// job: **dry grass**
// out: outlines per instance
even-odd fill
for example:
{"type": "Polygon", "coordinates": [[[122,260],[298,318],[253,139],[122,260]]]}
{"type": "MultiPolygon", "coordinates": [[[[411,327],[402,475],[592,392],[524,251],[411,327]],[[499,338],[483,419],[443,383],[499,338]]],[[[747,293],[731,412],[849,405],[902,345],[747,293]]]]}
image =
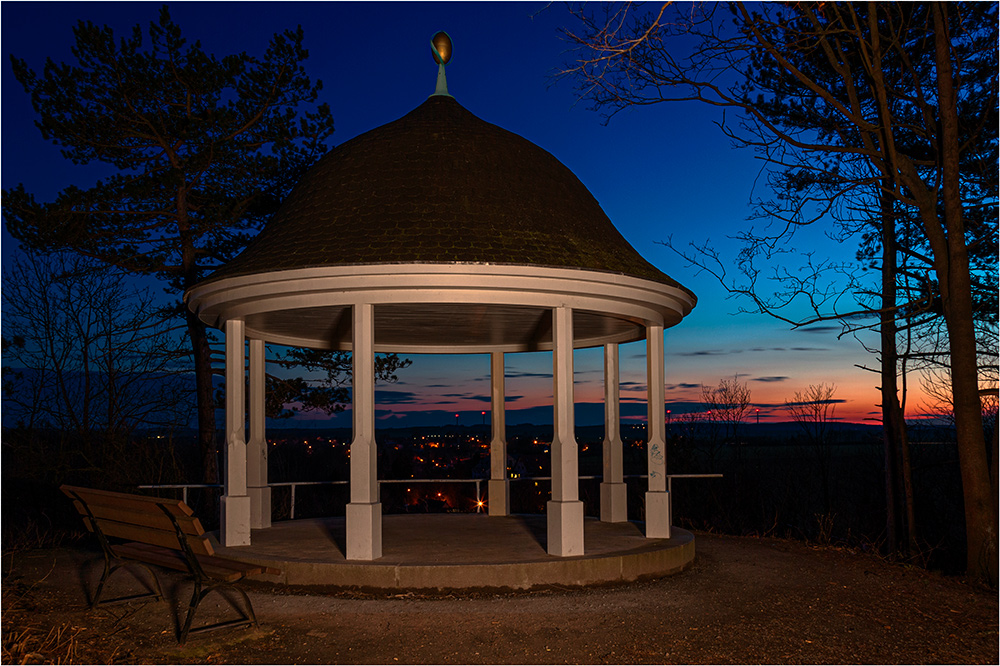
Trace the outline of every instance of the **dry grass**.
{"type": "MultiPolygon", "coordinates": [[[[0,661],[4,664],[68,664],[93,662],[93,658],[84,654],[84,646],[79,639],[85,628],[63,623],[52,626],[42,624],[32,618],[35,605],[34,599],[37,583],[28,586],[15,579],[13,572],[14,553],[4,553],[3,561],[9,565],[4,572],[2,588],[2,616],[0,620],[2,627],[2,639],[0,647],[0,661]]],[[[104,663],[112,663],[117,650],[104,663]]]]}
{"type": "Polygon", "coordinates": [[[6,619],[9,612],[4,613],[4,634],[2,644],[2,661],[6,664],[59,664],[80,663],[84,661],[78,653],[78,644],[77,637],[84,629],[65,625],[50,628],[47,633],[35,627],[28,627],[17,630],[12,627],[8,627],[6,619]]]}

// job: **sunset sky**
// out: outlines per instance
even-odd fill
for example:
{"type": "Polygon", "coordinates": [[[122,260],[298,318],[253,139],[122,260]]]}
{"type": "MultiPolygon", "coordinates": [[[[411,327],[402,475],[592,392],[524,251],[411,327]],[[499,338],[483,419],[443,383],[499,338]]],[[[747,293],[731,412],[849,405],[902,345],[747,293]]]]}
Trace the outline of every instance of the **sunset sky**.
{"type": "MultiPolygon", "coordinates": [[[[759,162],[748,152],[734,150],[716,125],[722,113],[701,104],[667,104],[622,112],[605,127],[601,116],[578,99],[571,81],[553,78],[572,56],[557,28],[576,25],[564,5],[541,3],[183,3],[171,4],[171,13],[189,41],[200,40],[206,49],[219,55],[240,51],[261,52],[273,32],[303,24],[310,56],[307,71],[324,82],[323,99],[331,105],[336,125],[334,145],[407,114],[433,92],[437,73],[428,41],[437,30],[446,30],[454,40],[454,57],[447,69],[449,91],[468,111],[540,145],[569,167],[586,185],[627,240],[653,264],[697,293],[700,302],[691,315],[666,333],[667,408],[676,414],[697,409],[701,388],[735,376],[748,383],[762,420],[789,420],[783,404],[812,383],[836,383],[837,418],[861,422],[878,415],[878,376],[854,366],[878,364],[852,336],[838,340],[839,325],[818,325],[792,332],[787,325],[762,315],[735,314],[742,303],[731,300],[710,275],[698,275],[660,242],[672,237],[675,244],[712,242],[727,260],[734,259],[739,246],[727,238],[748,226],[750,198],[767,196],[759,162]]],[[[21,182],[41,200],[50,200],[66,185],[88,186],[102,174],[100,167],[77,167],[62,158],[56,147],[41,140],[27,96],[12,76],[8,56],[13,53],[40,71],[47,56],[59,61],[69,60],[73,26],[78,18],[112,26],[118,35],[157,18],[159,3],[34,3],[5,1],[2,5],[2,185],[7,189],[21,182]]],[[[479,423],[481,410],[489,410],[489,357],[415,355],[396,385],[379,388],[378,407],[382,424],[453,423],[456,412],[464,423],[479,423]]],[[[508,423],[551,421],[551,354],[507,355],[508,423]]],[[[582,350],[575,354],[577,423],[601,423],[602,350],[582,350]]],[[[621,347],[623,416],[645,418],[645,350],[643,342],[621,347]]],[[[856,246],[839,246],[816,230],[797,247],[851,261],[856,246]]],[[[2,247],[5,268],[15,252],[15,244],[4,229],[2,247]]],[[[911,395],[908,412],[920,411],[921,399],[911,395]]],[[[351,424],[345,413],[334,420],[337,425],[351,424]]]]}

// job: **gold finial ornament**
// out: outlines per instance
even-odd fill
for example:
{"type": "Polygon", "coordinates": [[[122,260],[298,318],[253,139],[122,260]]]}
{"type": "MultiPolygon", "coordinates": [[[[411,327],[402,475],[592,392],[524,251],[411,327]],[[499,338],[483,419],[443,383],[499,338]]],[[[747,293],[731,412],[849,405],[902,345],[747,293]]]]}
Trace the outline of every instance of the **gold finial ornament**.
{"type": "Polygon", "coordinates": [[[443,31],[439,31],[432,37],[431,42],[433,52],[435,60],[439,65],[447,65],[452,56],[452,41],[449,35],[443,31]]]}

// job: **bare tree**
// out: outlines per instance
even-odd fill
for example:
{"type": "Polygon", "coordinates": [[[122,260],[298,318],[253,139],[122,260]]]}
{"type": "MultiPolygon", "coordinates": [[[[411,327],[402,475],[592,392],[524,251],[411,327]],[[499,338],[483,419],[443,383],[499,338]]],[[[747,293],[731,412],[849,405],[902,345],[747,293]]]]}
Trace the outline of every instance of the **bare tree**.
{"type": "Polygon", "coordinates": [[[720,423],[724,428],[726,440],[738,447],[739,443],[737,439],[739,428],[750,411],[751,401],[751,392],[747,384],[739,382],[735,375],[732,379],[722,379],[716,388],[702,387],[702,399],[711,420],[720,423]]]}
{"type": "Polygon", "coordinates": [[[804,391],[797,391],[792,400],[784,402],[794,421],[800,425],[811,440],[819,442],[827,441],[828,426],[832,422],[836,409],[836,385],[832,384],[821,383],[808,386],[804,391]]]}
{"type": "Polygon", "coordinates": [[[795,422],[801,426],[816,456],[817,469],[820,480],[825,513],[829,513],[831,504],[830,491],[831,457],[831,444],[828,437],[828,428],[834,417],[837,402],[835,398],[836,388],[834,384],[821,383],[808,386],[804,391],[796,392],[791,400],[785,402],[786,407],[795,422]]]}
{"type": "MultiPolygon", "coordinates": [[[[775,221],[775,229],[748,234],[748,250],[737,260],[751,284],[740,292],[753,299],[759,294],[753,260],[775,261],[788,252],[787,240],[801,225],[827,221],[832,208],[860,195],[876,202],[865,209],[879,212],[870,225],[889,254],[904,253],[924,265],[914,277],[929,295],[927,309],[945,320],[965,506],[969,571],[996,579],[996,493],[989,476],[983,434],[975,340],[976,282],[996,261],[997,9],[993,3],[807,3],[662,6],[649,12],[628,5],[611,7],[602,17],[580,11],[582,30],[566,32],[581,49],[571,70],[585,96],[612,115],[627,107],[693,99],[737,112],[736,124],[726,117],[721,127],[737,144],[751,148],[771,167],[778,201],[759,209],[775,221]],[[881,229],[898,230],[902,219],[914,233],[905,247],[881,229]]],[[[825,286],[812,276],[799,289],[790,271],[784,296],[826,306],[824,314],[846,319],[872,309],[840,309],[842,289],[825,286]]],[[[890,347],[885,348],[883,361],[894,384],[898,371],[890,347]]],[[[811,276],[853,270],[821,262],[811,276]]],[[[724,264],[708,247],[700,263],[724,264]]],[[[901,306],[890,302],[880,315],[895,317],[901,306]]],[[[785,319],[797,327],[810,320],[785,319]]]]}
{"type": "MultiPolygon", "coordinates": [[[[181,335],[172,330],[149,292],[129,285],[123,273],[77,255],[59,254],[46,256],[30,254],[18,256],[12,269],[3,276],[4,425],[30,431],[48,430],[71,435],[74,443],[61,459],[65,472],[88,468],[105,470],[111,475],[125,466],[121,456],[140,429],[168,430],[187,425],[192,411],[190,380],[185,377],[187,352],[181,335]]],[[[57,468],[57,461],[47,462],[57,468]]]]}

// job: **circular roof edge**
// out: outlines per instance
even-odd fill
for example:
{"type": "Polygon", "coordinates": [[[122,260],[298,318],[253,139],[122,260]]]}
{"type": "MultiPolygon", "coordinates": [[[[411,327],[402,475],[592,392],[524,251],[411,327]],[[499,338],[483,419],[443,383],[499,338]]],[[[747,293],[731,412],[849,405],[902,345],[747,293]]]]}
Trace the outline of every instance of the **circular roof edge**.
{"type": "Polygon", "coordinates": [[[584,347],[642,339],[646,324],[673,326],[691,311],[695,300],[683,289],[650,280],[606,272],[561,268],[471,264],[417,264],[377,264],[308,268],[238,276],[196,285],[185,294],[185,302],[206,325],[222,328],[228,319],[245,320],[248,336],[270,342],[323,349],[350,349],[350,329],[343,320],[354,304],[371,303],[376,307],[376,347],[377,351],[473,353],[491,351],[530,351],[551,348],[546,316],[555,307],[571,307],[579,320],[573,346],[584,347]]]}

